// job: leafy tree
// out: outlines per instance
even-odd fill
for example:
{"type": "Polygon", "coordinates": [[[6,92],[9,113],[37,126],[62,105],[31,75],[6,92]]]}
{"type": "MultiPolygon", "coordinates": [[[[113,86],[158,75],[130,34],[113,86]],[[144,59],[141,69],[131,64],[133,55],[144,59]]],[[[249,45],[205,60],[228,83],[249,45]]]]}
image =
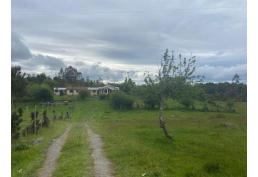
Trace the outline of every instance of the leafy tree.
{"type": "Polygon", "coordinates": [[[28,84],[27,90],[29,97],[34,101],[38,101],[36,102],[41,101],[45,102],[48,101],[52,101],[53,99],[53,95],[52,90],[48,85],[42,84],[30,84],[29,86],[28,84]]]}
{"type": "Polygon", "coordinates": [[[124,81],[120,86],[120,90],[126,93],[130,93],[136,85],[135,82],[133,82],[131,78],[126,77],[124,81]]]}
{"type": "Polygon", "coordinates": [[[237,73],[233,76],[232,81],[234,83],[239,84],[240,82],[240,77],[237,73]]]}
{"type": "Polygon", "coordinates": [[[159,97],[158,91],[159,87],[158,89],[158,84],[154,83],[151,79],[151,78],[146,77],[145,80],[146,83],[148,83],[147,87],[146,85],[144,91],[142,92],[144,104],[145,106],[145,108],[149,109],[153,109],[157,106],[159,105],[159,100],[160,102],[159,97]]]}
{"type": "Polygon", "coordinates": [[[188,58],[182,58],[181,54],[178,55],[178,58],[176,58],[173,51],[171,56],[169,55],[169,51],[167,48],[162,57],[161,62],[161,63],[156,79],[154,79],[149,75],[148,74],[145,78],[145,82],[147,86],[148,86],[152,85],[156,83],[158,86],[158,91],[160,107],[160,113],[159,118],[160,126],[162,129],[164,133],[167,138],[172,139],[172,138],[169,134],[166,127],[166,123],[164,115],[165,99],[169,97],[174,97],[178,96],[180,92],[188,82],[192,80],[193,73],[195,72],[196,66],[196,60],[195,56],[188,58]]]}
{"type": "Polygon", "coordinates": [[[13,66],[11,69],[11,86],[12,102],[13,102],[20,99],[25,96],[26,91],[26,87],[27,83],[25,78],[26,74],[24,73],[22,73],[21,68],[20,66],[13,66]]]}
{"type": "Polygon", "coordinates": [[[12,139],[18,139],[20,136],[20,124],[22,121],[22,117],[23,111],[20,107],[18,110],[18,112],[14,111],[13,113],[12,111],[11,120],[11,129],[12,139]]]}
{"type": "Polygon", "coordinates": [[[77,69],[71,66],[67,66],[69,67],[63,68],[65,69],[61,68],[58,74],[58,77],[62,80],[66,81],[67,82],[75,82],[81,80],[82,80],[82,73],[77,71],[77,69]]]}
{"type": "Polygon", "coordinates": [[[224,83],[212,83],[198,84],[193,87],[195,87],[199,90],[202,90],[205,96],[205,99],[212,100],[226,101],[230,99],[231,99],[234,101],[246,101],[247,99],[247,85],[242,83],[237,84],[235,83],[230,83],[226,82],[224,83]]]}

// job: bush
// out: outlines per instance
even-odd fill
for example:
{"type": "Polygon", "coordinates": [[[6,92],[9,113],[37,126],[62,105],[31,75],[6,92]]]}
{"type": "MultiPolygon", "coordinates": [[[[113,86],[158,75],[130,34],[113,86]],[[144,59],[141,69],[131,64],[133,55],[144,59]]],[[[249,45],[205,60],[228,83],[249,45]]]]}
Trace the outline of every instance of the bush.
{"type": "Polygon", "coordinates": [[[20,136],[20,124],[22,121],[22,114],[23,112],[21,108],[19,108],[18,113],[15,111],[12,113],[11,118],[11,137],[14,139],[18,139],[20,136]]]}
{"type": "Polygon", "coordinates": [[[194,100],[190,98],[186,97],[185,97],[181,99],[180,102],[183,106],[184,105],[185,108],[190,109],[188,108],[194,109],[194,100]]]}
{"type": "Polygon", "coordinates": [[[99,94],[99,99],[102,100],[104,100],[108,98],[108,95],[102,94],[100,96],[99,94]]]}
{"type": "Polygon", "coordinates": [[[125,93],[118,92],[120,93],[116,93],[112,94],[111,99],[111,104],[114,109],[124,110],[128,109],[132,109],[133,107],[134,100],[129,96],[124,94],[125,93]]]}
{"type": "Polygon", "coordinates": [[[48,101],[52,101],[53,99],[53,94],[51,89],[48,85],[42,84],[32,84],[27,87],[27,91],[29,95],[33,101],[41,101],[45,102],[48,101]]]}
{"type": "Polygon", "coordinates": [[[145,96],[143,101],[144,101],[145,108],[149,109],[153,109],[157,106],[158,106],[160,101],[158,96],[156,95],[149,95],[145,96]]]}
{"type": "Polygon", "coordinates": [[[201,111],[206,112],[210,111],[209,110],[207,102],[205,102],[201,110],[201,111]]]}
{"type": "Polygon", "coordinates": [[[30,148],[30,146],[26,144],[17,144],[15,147],[15,151],[19,151],[26,150],[30,148]]]}
{"type": "Polygon", "coordinates": [[[227,104],[227,111],[231,113],[235,112],[235,107],[234,102],[230,100],[231,101],[227,101],[226,106],[227,104]]]}
{"type": "Polygon", "coordinates": [[[91,95],[90,94],[87,90],[83,90],[79,92],[78,99],[80,100],[84,100],[91,95]]]}

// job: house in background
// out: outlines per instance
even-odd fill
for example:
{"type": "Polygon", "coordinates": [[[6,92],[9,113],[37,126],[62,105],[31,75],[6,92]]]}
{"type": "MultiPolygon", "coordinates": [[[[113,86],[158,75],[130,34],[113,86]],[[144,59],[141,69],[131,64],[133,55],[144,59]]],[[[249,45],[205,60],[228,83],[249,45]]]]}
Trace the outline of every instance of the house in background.
{"type": "Polygon", "coordinates": [[[66,95],[66,88],[60,87],[54,87],[54,94],[59,96],[66,95]]]}
{"type": "Polygon", "coordinates": [[[78,95],[80,91],[84,90],[88,90],[87,89],[86,87],[65,87],[67,88],[63,87],[55,87],[54,90],[54,94],[57,95],[61,96],[64,95],[78,95]]]}
{"type": "Polygon", "coordinates": [[[119,91],[119,87],[117,87],[110,85],[105,85],[107,86],[99,87],[88,87],[88,91],[91,93],[89,94],[93,96],[96,95],[107,95],[115,91],[119,91]]]}
{"type": "Polygon", "coordinates": [[[115,91],[119,91],[119,87],[117,87],[110,85],[105,85],[107,86],[99,87],[55,87],[54,90],[54,94],[59,96],[66,95],[78,95],[80,91],[84,90],[88,90],[91,96],[98,95],[107,95],[115,91]]]}

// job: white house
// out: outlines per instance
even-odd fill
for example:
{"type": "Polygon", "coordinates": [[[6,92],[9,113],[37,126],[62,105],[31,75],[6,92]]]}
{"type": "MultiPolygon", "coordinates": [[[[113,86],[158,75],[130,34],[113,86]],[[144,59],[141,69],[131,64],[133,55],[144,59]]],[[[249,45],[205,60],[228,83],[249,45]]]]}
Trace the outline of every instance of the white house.
{"type": "Polygon", "coordinates": [[[87,90],[87,88],[85,87],[66,87],[68,88],[60,87],[55,87],[54,90],[54,94],[56,95],[60,95],[58,96],[63,95],[78,95],[81,90],[87,90]]]}
{"type": "Polygon", "coordinates": [[[99,87],[88,87],[88,90],[92,96],[95,95],[106,95],[110,93],[115,91],[119,91],[119,87],[117,87],[110,85],[105,85],[107,86],[99,87]]]}
{"type": "Polygon", "coordinates": [[[60,95],[58,96],[62,95],[65,95],[66,93],[66,88],[60,87],[55,87],[54,90],[54,94],[56,95],[60,95]]]}
{"type": "Polygon", "coordinates": [[[92,96],[97,95],[106,95],[114,91],[119,91],[119,87],[117,87],[110,85],[105,85],[107,86],[99,87],[67,87],[68,88],[62,87],[55,87],[54,90],[54,94],[57,95],[78,95],[81,90],[88,90],[92,96]]]}

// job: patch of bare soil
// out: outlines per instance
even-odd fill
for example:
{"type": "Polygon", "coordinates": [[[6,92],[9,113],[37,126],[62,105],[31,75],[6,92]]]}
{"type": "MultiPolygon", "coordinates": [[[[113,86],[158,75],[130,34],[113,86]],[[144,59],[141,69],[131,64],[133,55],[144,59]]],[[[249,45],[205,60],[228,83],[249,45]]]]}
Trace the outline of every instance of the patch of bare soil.
{"type": "Polygon", "coordinates": [[[92,130],[86,123],[86,127],[89,138],[91,150],[92,150],[92,157],[94,161],[95,171],[95,177],[114,177],[111,163],[105,156],[102,149],[103,144],[100,136],[92,131],[92,130]]]}
{"type": "Polygon", "coordinates": [[[56,162],[58,158],[63,145],[64,145],[65,142],[69,132],[71,128],[71,126],[67,127],[64,133],[57,139],[52,143],[48,150],[46,159],[45,160],[42,168],[39,169],[38,173],[38,177],[52,177],[52,173],[54,170],[56,166],[56,162]]]}

